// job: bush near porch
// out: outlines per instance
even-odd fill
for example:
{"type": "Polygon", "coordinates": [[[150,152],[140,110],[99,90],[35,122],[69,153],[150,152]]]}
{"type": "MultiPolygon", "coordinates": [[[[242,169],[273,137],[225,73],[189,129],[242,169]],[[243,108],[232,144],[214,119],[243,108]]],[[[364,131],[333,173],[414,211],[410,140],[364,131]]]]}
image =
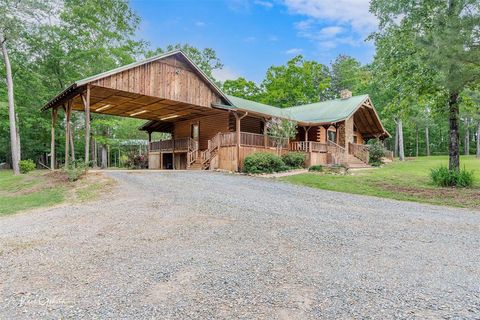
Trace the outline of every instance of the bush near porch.
{"type": "Polygon", "coordinates": [[[480,210],[480,160],[472,156],[461,156],[461,166],[469,171],[473,170],[474,180],[472,188],[450,188],[438,187],[433,184],[430,175],[431,169],[448,165],[448,156],[432,156],[430,157],[420,157],[402,162],[398,161],[380,168],[359,171],[346,175],[326,175],[315,173],[308,173],[279,178],[280,180],[292,183],[321,189],[381,197],[402,200],[421,202],[439,205],[472,208],[480,210]]]}
{"type": "Polygon", "coordinates": [[[306,159],[305,154],[298,152],[293,152],[285,154],[280,157],[274,154],[262,152],[255,152],[245,158],[244,163],[243,171],[246,173],[256,174],[265,173],[271,173],[285,171],[292,169],[302,168],[306,159]]]}
{"type": "Polygon", "coordinates": [[[293,168],[300,168],[304,166],[306,158],[306,154],[299,152],[289,152],[289,153],[282,155],[282,159],[287,166],[293,168]]]}

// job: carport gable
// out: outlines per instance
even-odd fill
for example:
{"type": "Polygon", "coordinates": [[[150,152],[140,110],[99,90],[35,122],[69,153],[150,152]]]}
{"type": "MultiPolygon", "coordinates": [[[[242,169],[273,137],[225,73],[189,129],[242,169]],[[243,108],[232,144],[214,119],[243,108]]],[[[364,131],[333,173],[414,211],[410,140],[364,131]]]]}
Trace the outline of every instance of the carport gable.
{"type": "Polygon", "coordinates": [[[72,110],[84,111],[85,102],[82,96],[88,86],[90,90],[89,103],[91,112],[150,120],[156,120],[169,122],[189,119],[201,116],[214,114],[220,111],[212,106],[222,104],[231,105],[230,101],[216,85],[181,51],[177,50],[163,55],[158,56],[125,66],[91,77],[76,82],[44,106],[43,110],[60,106],[72,99],[72,110]]]}

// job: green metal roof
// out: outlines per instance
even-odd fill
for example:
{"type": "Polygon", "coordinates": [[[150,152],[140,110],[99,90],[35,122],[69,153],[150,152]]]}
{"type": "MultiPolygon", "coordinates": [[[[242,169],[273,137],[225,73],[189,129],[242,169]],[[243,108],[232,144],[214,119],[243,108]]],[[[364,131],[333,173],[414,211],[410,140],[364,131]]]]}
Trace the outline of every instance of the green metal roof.
{"type": "Polygon", "coordinates": [[[232,102],[234,108],[265,115],[284,118],[306,123],[327,123],[340,121],[349,117],[368,97],[368,95],[353,96],[353,97],[346,99],[338,99],[286,108],[281,108],[268,105],[229,95],[227,95],[228,99],[232,102]]]}
{"type": "Polygon", "coordinates": [[[359,95],[361,96],[356,96],[346,99],[338,99],[291,107],[286,109],[291,110],[291,111],[297,121],[314,123],[327,122],[336,122],[347,118],[356,111],[356,110],[368,97],[368,95],[359,95]]]}

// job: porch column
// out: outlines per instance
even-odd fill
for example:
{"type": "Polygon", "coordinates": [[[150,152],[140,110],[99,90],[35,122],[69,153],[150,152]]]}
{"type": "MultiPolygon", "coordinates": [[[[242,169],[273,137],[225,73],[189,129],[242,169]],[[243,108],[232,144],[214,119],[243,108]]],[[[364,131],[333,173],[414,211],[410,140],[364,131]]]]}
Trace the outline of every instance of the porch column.
{"type": "Polygon", "coordinates": [[[350,116],[349,118],[345,120],[345,125],[344,123],[345,129],[344,128],[345,136],[345,149],[347,154],[349,154],[349,143],[353,143],[353,139],[354,123],[353,116],[350,116]]]}
{"type": "MultiPolygon", "coordinates": [[[[305,134],[304,137],[304,141],[307,142],[308,142],[308,133],[311,128],[311,126],[307,126],[309,127],[303,127],[304,129],[305,134]]],[[[310,145],[306,143],[305,146],[305,152],[310,152],[310,145]]]]}
{"type": "Polygon", "coordinates": [[[240,171],[240,155],[241,137],[241,119],[242,119],[247,116],[248,113],[247,112],[243,115],[241,116],[240,117],[236,111],[234,114],[235,115],[236,123],[236,145],[237,149],[236,154],[236,170],[237,172],[240,171]]]}
{"type": "Polygon", "coordinates": [[[55,154],[55,126],[57,117],[57,113],[58,111],[57,107],[53,107],[52,109],[51,124],[51,157],[50,161],[51,161],[50,167],[51,165],[51,170],[54,170],[55,168],[55,163],[56,159],[55,154]]]}
{"type": "Polygon", "coordinates": [[[264,118],[263,128],[264,140],[264,147],[267,148],[268,146],[268,137],[267,122],[268,122],[267,118],[264,118]]]}
{"type": "Polygon", "coordinates": [[[147,148],[149,154],[150,152],[151,145],[152,139],[152,132],[148,131],[148,146],[147,148]]]}
{"type": "Polygon", "coordinates": [[[86,94],[81,96],[84,104],[85,118],[85,162],[88,166],[89,159],[90,143],[90,85],[87,85],[86,94]]]}
{"type": "Polygon", "coordinates": [[[70,127],[70,123],[71,105],[71,101],[69,100],[65,109],[66,122],[65,139],[65,166],[68,166],[69,158],[69,147],[70,127]]]}

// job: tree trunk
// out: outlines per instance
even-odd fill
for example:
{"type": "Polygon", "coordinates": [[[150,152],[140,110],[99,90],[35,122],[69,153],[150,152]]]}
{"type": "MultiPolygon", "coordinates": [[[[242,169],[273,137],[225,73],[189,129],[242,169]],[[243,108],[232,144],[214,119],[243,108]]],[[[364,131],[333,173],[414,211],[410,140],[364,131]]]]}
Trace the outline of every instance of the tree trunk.
{"type": "Polygon", "coordinates": [[[107,158],[107,145],[103,144],[101,146],[101,169],[106,169],[108,167],[107,158]]]}
{"type": "Polygon", "coordinates": [[[0,35],[0,41],[2,48],[2,52],[5,66],[8,98],[9,118],[10,140],[11,149],[12,165],[14,175],[20,174],[19,166],[20,156],[18,133],[16,125],[16,116],[14,102],[14,87],[11,66],[6,45],[6,41],[3,37],[3,35],[0,35]]]}
{"type": "Polygon", "coordinates": [[[467,117],[464,122],[465,122],[465,129],[464,146],[464,153],[465,155],[469,155],[470,143],[470,137],[469,124],[469,120],[467,117]]]}
{"type": "Polygon", "coordinates": [[[19,162],[21,160],[22,156],[21,147],[20,132],[19,128],[20,124],[18,116],[17,112],[15,115],[16,123],[16,128],[17,146],[19,162]]]}
{"type": "Polygon", "coordinates": [[[459,132],[458,128],[459,120],[459,109],[458,100],[459,94],[456,92],[451,92],[449,96],[448,106],[449,108],[449,169],[452,170],[458,171],[460,167],[459,148],[459,132]]]}
{"type": "Polygon", "coordinates": [[[420,156],[419,155],[419,133],[418,126],[416,126],[416,157],[420,156]]]}
{"type": "Polygon", "coordinates": [[[395,121],[396,125],[395,132],[395,138],[394,153],[394,157],[398,157],[399,155],[398,151],[399,149],[399,136],[398,123],[399,122],[395,121]]]}
{"type": "Polygon", "coordinates": [[[430,152],[429,137],[429,129],[427,125],[425,128],[425,136],[426,152],[426,156],[430,156],[430,152]]]}
{"type": "Polygon", "coordinates": [[[480,119],[477,125],[477,129],[476,146],[476,157],[480,159],[480,119]]]}
{"type": "Polygon", "coordinates": [[[398,139],[399,157],[400,161],[404,161],[405,160],[404,149],[403,130],[403,126],[401,118],[400,120],[399,118],[397,122],[398,128],[398,139]]]}

